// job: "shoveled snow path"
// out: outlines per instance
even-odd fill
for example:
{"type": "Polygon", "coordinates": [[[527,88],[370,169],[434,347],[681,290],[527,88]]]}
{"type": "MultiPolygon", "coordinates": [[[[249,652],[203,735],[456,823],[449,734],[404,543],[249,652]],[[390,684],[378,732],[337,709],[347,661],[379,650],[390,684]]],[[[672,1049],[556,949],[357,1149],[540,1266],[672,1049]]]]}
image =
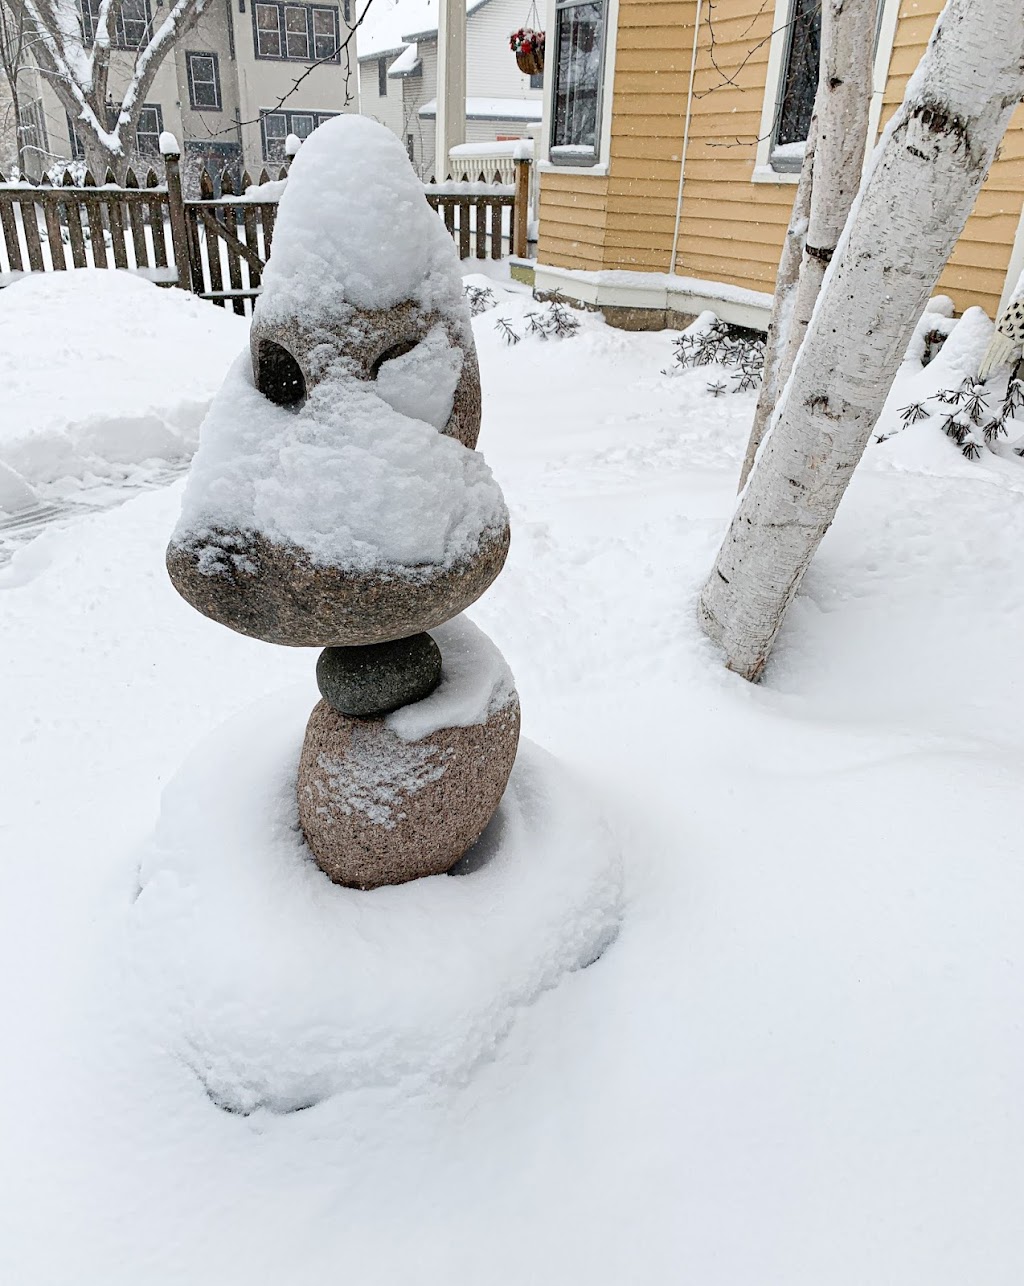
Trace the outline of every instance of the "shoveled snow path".
{"type": "Polygon", "coordinates": [[[134,852],[153,824],[161,787],[197,740],[255,697],[298,680],[315,700],[311,654],[271,648],[218,630],[178,601],[162,573],[162,550],[178,507],[179,485],[39,538],[0,573],[3,702],[0,944],[8,1054],[0,1064],[5,1164],[0,1181],[0,1281],[308,1283],[665,1283],[861,1286],[866,1281],[1017,1286],[1024,1255],[1016,1205],[1024,1174],[1020,1014],[1024,895],[1018,840],[1024,701],[1016,665],[1024,605],[1014,568],[1024,533],[1024,493],[1013,464],[871,452],[816,560],[764,686],[754,690],[724,671],[694,626],[694,599],[729,515],[752,399],[708,397],[702,372],[666,379],[667,336],[618,334],[591,322],[578,340],[500,348],[489,313],[477,321],[487,409],[482,445],[511,505],[514,537],[508,568],[473,613],[514,666],[526,733],[592,780],[626,848],[629,898],[621,937],[601,960],[540,999],[468,1081],[410,1098],[383,1089],[339,1096],[305,1113],[237,1118],[216,1110],[190,1075],[124,1025],[106,967],[135,892],[134,852]]]}

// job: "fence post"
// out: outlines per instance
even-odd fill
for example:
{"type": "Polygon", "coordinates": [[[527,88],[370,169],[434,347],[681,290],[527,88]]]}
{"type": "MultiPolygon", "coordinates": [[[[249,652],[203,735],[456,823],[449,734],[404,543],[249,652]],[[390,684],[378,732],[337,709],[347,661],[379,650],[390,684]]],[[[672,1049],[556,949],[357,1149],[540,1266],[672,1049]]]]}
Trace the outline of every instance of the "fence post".
{"type": "Polygon", "coordinates": [[[191,279],[187,229],[180,173],[180,152],[176,139],[169,132],[160,136],[160,149],[164,160],[168,195],[168,208],[175,264],[178,275],[177,287],[187,291],[191,291],[191,279]]]}
{"type": "Polygon", "coordinates": [[[515,169],[515,192],[513,222],[512,251],[514,256],[522,258],[527,257],[527,243],[529,207],[530,173],[531,162],[529,158],[515,157],[514,161],[515,169]]]}

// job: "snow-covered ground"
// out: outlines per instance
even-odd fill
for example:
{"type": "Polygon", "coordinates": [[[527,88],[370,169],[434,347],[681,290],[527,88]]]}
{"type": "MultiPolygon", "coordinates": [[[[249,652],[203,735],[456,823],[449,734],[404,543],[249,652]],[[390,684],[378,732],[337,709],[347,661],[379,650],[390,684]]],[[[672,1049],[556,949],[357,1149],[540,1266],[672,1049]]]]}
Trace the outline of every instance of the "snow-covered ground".
{"type": "MultiPolygon", "coordinates": [[[[598,799],[626,863],[620,934],[597,961],[519,1006],[509,1030],[458,1076],[408,1074],[330,1094],[305,1111],[229,1114],[213,1104],[147,1000],[136,895],[166,786],[203,741],[265,701],[312,707],[314,654],[236,637],[193,613],[168,585],[162,555],[181,503],[181,482],[48,528],[0,570],[0,966],[4,1042],[0,1070],[0,1281],[13,1283],[422,1284],[698,1283],[702,1286],[1018,1285],[1024,1266],[1019,1197],[1024,1179],[1024,1041],[1020,1026],[1024,893],[1019,820],[1024,751],[1024,686],[1016,660],[1024,622],[1018,563],[1024,528],[1024,466],[989,454],[974,462],[924,422],[869,450],[793,607],[764,683],[755,689],[725,671],[694,623],[695,598],[730,513],[754,395],[711,396],[706,369],[667,377],[672,335],[618,333],[589,315],[576,338],[503,345],[495,318],[523,329],[528,297],[507,295],[475,321],[486,401],[481,445],[511,507],[514,543],[505,572],[471,613],[512,663],[522,701],[524,735],[554,755],[598,799]]],[[[166,343],[167,377],[150,381],[152,414],[169,417],[194,363],[216,366],[209,333],[226,319],[198,303],[193,330],[166,343]]],[[[309,987],[374,990],[380,979],[309,976],[309,987]]],[[[72,380],[51,352],[47,388],[72,380]]],[[[198,779],[210,808],[220,782],[198,779]]],[[[225,951],[238,944],[225,906],[225,951]]],[[[23,283],[0,294],[1,318],[23,283]]]]}

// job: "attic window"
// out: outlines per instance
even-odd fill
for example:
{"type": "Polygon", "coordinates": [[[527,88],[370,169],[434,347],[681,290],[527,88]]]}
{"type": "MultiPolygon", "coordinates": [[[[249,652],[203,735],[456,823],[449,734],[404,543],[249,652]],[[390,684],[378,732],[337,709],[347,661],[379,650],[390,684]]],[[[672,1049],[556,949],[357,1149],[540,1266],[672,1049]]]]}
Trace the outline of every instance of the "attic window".
{"type": "Polygon", "coordinates": [[[262,340],[259,346],[258,355],[258,387],[260,392],[272,402],[283,407],[299,407],[306,399],[306,389],[304,377],[296,359],[284,347],[269,340],[262,340]]]}

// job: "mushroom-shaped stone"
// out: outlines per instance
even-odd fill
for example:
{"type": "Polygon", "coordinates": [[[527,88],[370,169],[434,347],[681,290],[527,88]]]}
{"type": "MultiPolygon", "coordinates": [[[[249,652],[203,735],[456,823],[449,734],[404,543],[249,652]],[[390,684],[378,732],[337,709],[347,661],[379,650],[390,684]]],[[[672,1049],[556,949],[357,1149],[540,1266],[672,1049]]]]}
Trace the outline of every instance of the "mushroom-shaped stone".
{"type": "Polygon", "coordinates": [[[317,129],[297,156],[281,202],[272,255],[253,322],[251,353],[234,364],[207,417],[166,561],[178,592],[204,614],[246,635],[293,646],[362,646],[415,635],[455,616],[484,592],[504,563],[510,537],[504,499],[482,457],[473,450],[479,424],[479,388],[474,348],[455,249],[391,131],[359,116],[340,116],[317,129]]]}

